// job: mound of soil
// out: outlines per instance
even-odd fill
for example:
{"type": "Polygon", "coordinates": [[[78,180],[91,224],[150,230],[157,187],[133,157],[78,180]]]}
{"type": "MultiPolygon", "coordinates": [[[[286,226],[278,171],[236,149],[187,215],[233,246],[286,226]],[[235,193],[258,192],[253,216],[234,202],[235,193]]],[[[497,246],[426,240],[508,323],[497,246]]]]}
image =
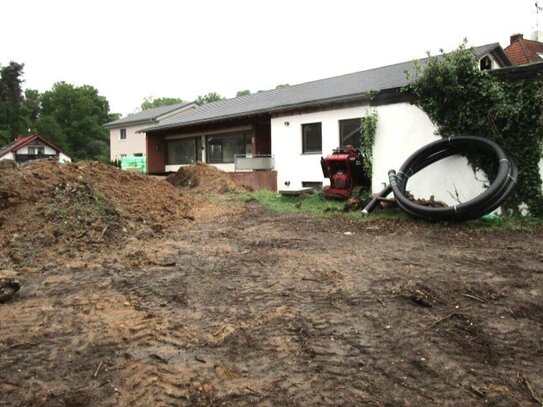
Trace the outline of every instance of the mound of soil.
{"type": "Polygon", "coordinates": [[[114,167],[93,162],[83,163],[60,164],[54,161],[38,161],[17,167],[11,160],[1,161],[0,193],[0,252],[6,262],[28,265],[47,261],[50,257],[63,255],[70,256],[74,253],[122,243],[125,237],[141,234],[142,229],[148,231],[147,236],[160,232],[165,228],[190,218],[191,201],[179,191],[164,181],[134,173],[122,171],[114,167]]]}
{"type": "Polygon", "coordinates": [[[199,161],[198,164],[182,167],[178,171],[178,172],[167,177],[166,181],[177,187],[194,189],[199,192],[208,193],[222,193],[247,190],[246,188],[230,178],[227,173],[213,166],[208,165],[199,161]]]}

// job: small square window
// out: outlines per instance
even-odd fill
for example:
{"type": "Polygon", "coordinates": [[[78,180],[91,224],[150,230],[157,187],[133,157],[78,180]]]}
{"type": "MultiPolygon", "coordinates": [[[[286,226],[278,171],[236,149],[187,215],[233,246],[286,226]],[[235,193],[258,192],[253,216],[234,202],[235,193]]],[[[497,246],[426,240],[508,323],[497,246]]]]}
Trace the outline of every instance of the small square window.
{"type": "Polygon", "coordinates": [[[126,140],[127,136],[126,135],[126,129],[120,129],[120,140],[126,140]]]}
{"type": "Polygon", "coordinates": [[[316,123],[302,124],[302,150],[303,154],[310,153],[322,153],[322,123],[316,123]]]}

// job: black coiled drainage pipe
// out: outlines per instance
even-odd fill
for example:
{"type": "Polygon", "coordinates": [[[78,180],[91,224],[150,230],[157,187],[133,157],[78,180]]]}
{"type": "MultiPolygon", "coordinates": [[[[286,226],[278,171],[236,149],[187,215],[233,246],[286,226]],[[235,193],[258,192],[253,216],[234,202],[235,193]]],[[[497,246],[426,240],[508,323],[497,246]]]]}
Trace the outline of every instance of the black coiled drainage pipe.
{"type": "Polygon", "coordinates": [[[497,209],[505,200],[515,187],[518,173],[517,166],[509,156],[494,142],[485,138],[476,136],[457,136],[433,142],[419,149],[406,160],[398,172],[391,169],[388,173],[390,184],[368,203],[361,213],[368,215],[377,206],[379,197],[385,197],[392,192],[399,207],[412,217],[433,221],[463,221],[476,219],[497,209]],[[495,157],[499,164],[498,172],[494,180],[488,188],[478,196],[466,202],[451,207],[439,208],[428,207],[419,205],[407,199],[405,195],[408,179],[424,168],[444,158],[475,149],[495,157]]]}

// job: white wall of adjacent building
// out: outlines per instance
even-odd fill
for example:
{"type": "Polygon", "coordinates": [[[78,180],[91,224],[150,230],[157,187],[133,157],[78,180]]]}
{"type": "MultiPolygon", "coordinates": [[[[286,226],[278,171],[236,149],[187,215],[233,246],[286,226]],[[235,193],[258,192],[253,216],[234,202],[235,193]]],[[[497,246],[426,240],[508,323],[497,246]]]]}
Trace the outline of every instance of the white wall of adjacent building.
{"type": "Polygon", "coordinates": [[[110,135],[110,159],[113,161],[117,159],[118,160],[123,156],[128,156],[138,154],[146,155],[146,137],[145,133],[137,133],[141,130],[157,124],[166,119],[172,119],[184,113],[188,110],[192,109],[197,105],[191,104],[179,109],[165,114],[157,118],[156,122],[151,122],[131,124],[127,123],[125,126],[109,129],[110,135]],[[121,140],[121,130],[126,129],[126,138],[121,140]]]}
{"type": "Polygon", "coordinates": [[[138,154],[146,155],[146,140],[145,133],[138,133],[138,131],[146,127],[149,127],[149,124],[143,125],[135,125],[118,128],[110,129],[110,157],[111,161],[118,160],[123,156],[126,156],[138,154]],[[121,139],[121,129],[126,129],[126,139],[121,139]]]}
{"type": "MultiPolygon", "coordinates": [[[[15,153],[9,152],[2,156],[0,159],[10,159],[14,160],[16,155],[30,155],[35,154],[35,150],[32,149],[38,147],[43,147],[44,151],[43,152],[44,155],[56,155],[57,151],[44,143],[40,142],[35,142],[24,146],[17,150],[15,153]]],[[[58,152],[58,161],[62,163],[63,162],[71,162],[71,158],[61,152],[58,152]]]]}
{"type": "Polygon", "coordinates": [[[56,155],[57,151],[45,144],[40,142],[35,142],[28,145],[27,145],[23,147],[16,151],[16,154],[20,154],[24,155],[31,154],[37,154],[34,152],[29,152],[29,148],[30,149],[37,147],[41,147],[45,148],[43,154],[48,155],[56,155]]]}
{"type": "MultiPolygon", "coordinates": [[[[275,158],[275,168],[278,174],[278,190],[302,188],[302,182],[321,182],[327,186],[328,180],[323,177],[319,159],[331,153],[333,149],[339,146],[340,134],[339,120],[365,117],[371,111],[368,105],[347,108],[275,117],[271,119],[272,153],[275,158]],[[302,154],[302,124],[322,122],[322,153],[310,154],[302,154]]],[[[388,183],[388,170],[393,169],[398,170],[407,157],[421,147],[439,138],[435,134],[436,128],[425,113],[417,107],[408,103],[397,103],[373,108],[378,114],[377,127],[373,155],[373,166],[372,189],[374,193],[382,189],[384,183],[388,183]]],[[[478,195],[484,190],[483,183],[484,177],[480,174],[476,175],[463,157],[452,157],[434,164],[410,179],[407,187],[416,197],[427,198],[434,195],[436,200],[441,200],[454,205],[456,195],[463,202],[478,195]]]]}
{"type": "Polygon", "coordinates": [[[59,155],[58,161],[61,163],[70,162],[72,161],[71,158],[64,154],[65,153],[60,152],[59,155]]]}

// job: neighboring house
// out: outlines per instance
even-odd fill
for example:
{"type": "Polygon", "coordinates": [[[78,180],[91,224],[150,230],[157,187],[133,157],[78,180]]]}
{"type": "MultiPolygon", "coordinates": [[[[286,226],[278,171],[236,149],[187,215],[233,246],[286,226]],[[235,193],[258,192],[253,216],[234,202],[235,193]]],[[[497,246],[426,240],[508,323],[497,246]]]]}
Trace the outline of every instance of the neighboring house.
{"type": "Polygon", "coordinates": [[[118,160],[125,156],[147,156],[146,147],[145,134],[137,132],[145,127],[160,123],[163,120],[172,118],[196,106],[192,101],[145,110],[111,122],[104,125],[110,132],[110,157],[111,161],[118,160]]]}
{"type": "MultiPolygon", "coordinates": [[[[357,147],[358,139],[352,135],[359,133],[360,120],[372,110],[377,111],[378,121],[374,147],[372,189],[377,192],[388,179],[387,174],[391,168],[399,168],[405,159],[418,148],[436,139],[436,128],[424,112],[410,103],[409,95],[400,90],[409,82],[404,71],[414,71],[414,62],[402,63],[215,102],[200,106],[181,115],[145,129],[147,137],[147,164],[150,174],[177,170],[182,165],[201,160],[228,171],[234,171],[234,162],[239,155],[272,155],[279,189],[321,185],[325,182],[319,160],[340,145],[351,144],[357,147]]],[[[475,196],[483,189],[482,183],[474,180],[473,173],[464,158],[454,157],[435,164],[430,175],[428,172],[409,183],[410,191],[428,198],[436,190],[442,190],[445,181],[447,193],[435,194],[437,199],[451,202],[451,197],[447,192],[458,193],[462,198],[475,196]]],[[[512,65],[500,45],[496,43],[474,48],[482,69],[506,67],[512,65]]],[[[426,58],[418,62],[424,66],[426,58]]],[[[255,176],[262,172],[256,171],[255,176]]]]}
{"type": "MultiPolygon", "coordinates": [[[[511,61],[513,65],[521,65],[540,62],[543,62],[543,42],[535,40],[528,40],[523,38],[523,34],[515,34],[510,37],[510,45],[503,50],[511,61]]],[[[534,33],[534,38],[539,38],[538,33],[534,33]]]]}
{"type": "Polygon", "coordinates": [[[0,160],[9,159],[13,160],[19,163],[32,160],[53,158],[61,162],[71,162],[71,158],[66,155],[57,147],[45,138],[39,135],[28,135],[26,136],[19,136],[9,144],[0,149],[0,160]]]}

